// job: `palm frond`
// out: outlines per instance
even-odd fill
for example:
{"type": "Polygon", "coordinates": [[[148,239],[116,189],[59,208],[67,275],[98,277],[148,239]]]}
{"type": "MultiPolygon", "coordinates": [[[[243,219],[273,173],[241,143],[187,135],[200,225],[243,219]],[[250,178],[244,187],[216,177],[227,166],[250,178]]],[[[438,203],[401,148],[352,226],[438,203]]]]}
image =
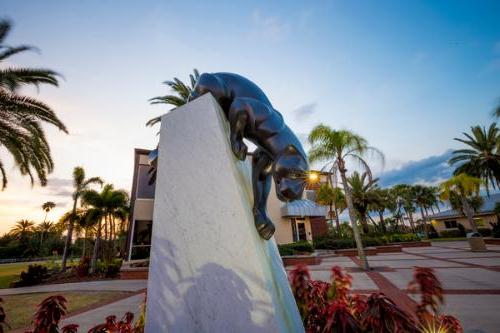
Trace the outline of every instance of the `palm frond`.
{"type": "Polygon", "coordinates": [[[0,61],[4,60],[16,54],[21,53],[27,51],[37,51],[39,50],[35,47],[27,45],[19,45],[21,46],[11,47],[5,47],[5,51],[0,52],[0,61]]]}
{"type": "Polygon", "coordinates": [[[2,19],[1,21],[0,19],[0,45],[1,45],[7,36],[10,31],[12,27],[12,23],[11,21],[6,19],[2,19]]]}
{"type": "Polygon", "coordinates": [[[38,87],[41,84],[47,84],[51,85],[58,86],[58,81],[57,77],[60,76],[58,73],[49,69],[42,69],[20,68],[8,68],[0,70],[0,86],[13,92],[22,86],[27,85],[34,85],[38,87]]]}

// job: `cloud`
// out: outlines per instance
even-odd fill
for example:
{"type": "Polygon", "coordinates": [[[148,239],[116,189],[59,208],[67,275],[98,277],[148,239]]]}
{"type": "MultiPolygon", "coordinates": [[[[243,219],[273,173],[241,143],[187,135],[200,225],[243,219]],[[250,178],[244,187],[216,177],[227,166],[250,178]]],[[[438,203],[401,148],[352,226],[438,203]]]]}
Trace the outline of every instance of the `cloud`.
{"type": "Polygon", "coordinates": [[[316,103],[308,103],[310,104],[305,104],[294,110],[292,112],[297,120],[303,120],[307,118],[314,113],[317,105],[316,103]]]}
{"type": "Polygon", "coordinates": [[[390,186],[401,183],[414,184],[434,185],[450,177],[454,169],[447,164],[453,152],[449,150],[440,155],[432,156],[416,161],[411,161],[406,163],[400,168],[391,170],[384,172],[380,175],[380,184],[383,186],[390,186]]]}
{"type": "Polygon", "coordinates": [[[71,179],[57,178],[50,178],[48,181],[47,185],[44,189],[43,187],[43,192],[47,195],[54,196],[71,197],[71,196],[73,192],[72,188],[73,182],[71,179]]]}
{"type": "Polygon", "coordinates": [[[252,19],[256,29],[260,37],[263,37],[273,41],[277,41],[281,40],[285,38],[289,35],[290,31],[290,25],[282,21],[279,17],[275,16],[267,16],[263,14],[258,10],[254,10],[252,14],[252,19]]]}

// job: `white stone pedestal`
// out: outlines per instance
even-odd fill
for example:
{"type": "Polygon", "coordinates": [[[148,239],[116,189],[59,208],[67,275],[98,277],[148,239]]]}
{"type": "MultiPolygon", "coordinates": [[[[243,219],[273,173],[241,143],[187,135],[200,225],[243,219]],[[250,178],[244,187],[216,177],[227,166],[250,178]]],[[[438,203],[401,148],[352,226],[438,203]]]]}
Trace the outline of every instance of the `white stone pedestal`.
{"type": "Polygon", "coordinates": [[[304,332],[303,326],[273,237],[270,241],[261,240],[255,228],[251,211],[252,201],[249,164],[236,160],[231,151],[228,138],[228,125],[220,108],[212,96],[207,94],[177,109],[162,117],[154,211],[151,257],[148,286],[146,333],[179,332],[236,332],[240,333],[263,332],[304,332]]]}

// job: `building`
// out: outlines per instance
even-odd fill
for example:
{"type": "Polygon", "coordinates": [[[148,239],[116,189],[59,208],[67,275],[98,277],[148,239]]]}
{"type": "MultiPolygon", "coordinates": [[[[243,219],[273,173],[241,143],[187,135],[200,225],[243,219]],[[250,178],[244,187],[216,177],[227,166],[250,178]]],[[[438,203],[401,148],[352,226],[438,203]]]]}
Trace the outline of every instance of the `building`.
{"type": "MultiPolygon", "coordinates": [[[[314,191],[305,191],[304,199],[288,203],[283,203],[276,197],[273,183],[268,200],[268,215],[276,225],[275,239],[278,244],[284,244],[302,240],[312,241],[316,237],[324,234],[329,230],[326,221],[327,208],[318,204],[313,201],[314,191]]],[[[134,166],[131,196],[131,211],[127,239],[127,246],[126,257],[129,260],[148,258],[151,242],[151,235],[153,219],[154,193],[154,184],[150,184],[150,167],[148,163],[148,155],[151,150],[135,149],[134,154],[134,166]]]]}
{"type": "MultiPolygon", "coordinates": [[[[436,214],[429,217],[434,227],[438,233],[447,230],[458,230],[458,225],[461,224],[465,230],[471,230],[471,227],[466,216],[462,212],[451,209],[436,214]]],[[[483,228],[492,229],[492,224],[498,223],[498,217],[494,211],[495,205],[500,202],[500,192],[489,196],[483,197],[484,202],[480,210],[474,214],[474,222],[477,228],[483,228]]]]}

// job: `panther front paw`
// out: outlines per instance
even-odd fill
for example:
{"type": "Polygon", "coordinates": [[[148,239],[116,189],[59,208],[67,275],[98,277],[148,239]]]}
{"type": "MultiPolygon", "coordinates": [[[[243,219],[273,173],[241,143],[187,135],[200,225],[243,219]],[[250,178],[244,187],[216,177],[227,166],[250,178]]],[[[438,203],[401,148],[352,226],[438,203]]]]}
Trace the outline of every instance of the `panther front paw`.
{"type": "Polygon", "coordinates": [[[246,159],[248,148],[243,142],[239,140],[237,141],[232,142],[232,150],[234,154],[239,160],[243,161],[246,159]]]}
{"type": "Polygon", "coordinates": [[[275,231],[275,227],[271,220],[266,216],[262,216],[262,214],[256,214],[255,216],[254,214],[255,225],[258,232],[261,237],[267,240],[269,240],[273,235],[275,231]]]}

